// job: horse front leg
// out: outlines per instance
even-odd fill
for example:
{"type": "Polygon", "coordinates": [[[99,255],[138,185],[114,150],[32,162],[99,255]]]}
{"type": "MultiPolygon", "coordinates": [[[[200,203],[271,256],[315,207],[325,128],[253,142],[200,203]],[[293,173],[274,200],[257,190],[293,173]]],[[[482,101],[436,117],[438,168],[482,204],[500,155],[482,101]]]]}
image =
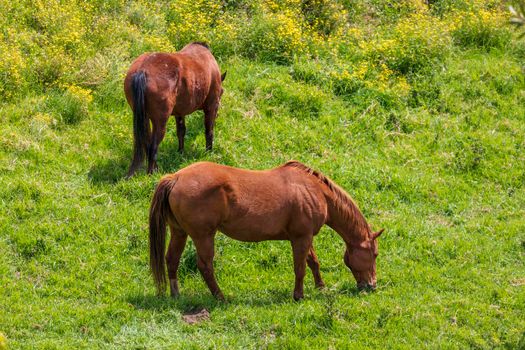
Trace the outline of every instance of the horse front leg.
{"type": "Polygon", "coordinates": [[[181,229],[175,227],[170,225],[170,229],[171,235],[169,246],[165,257],[168,273],[170,284],[170,288],[171,296],[175,298],[179,296],[178,273],[177,273],[181,257],[185,247],[188,235],[181,229]]]}
{"type": "Polygon", "coordinates": [[[204,121],[205,125],[206,147],[206,151],[211,151],[213,146],[215,119],[216,121],[219,104],[217,101],[215,104],[208,108],[204,108],[205,119],[204,121]]]}
{"type": "Polygon", "coordinates": [[[295,284],[293,296],[294,300],[298,301],[304,297],[304,292],[303,290],[307,256],[311,245],[312,239],[311,237],[302,237],[300,238],[296,238],[291,241],[292,246],[294,266],[295,278],[295,284]]]}
{"type": "Polygon", "coordinates": [[[184,140],[186,131],[185,118],[183,117],[176,116],[176,126],[177,130],[178,146],[178,152],[182,152],[184,148],[184,140]]]}
{"type": "Polygon", "coordinates": [[[324,288],[325,284],[321,277],[320,270],[320,265],[312,244],[311,246],[308,253],[307,259],[307,263],[312,272],[314,278],[315,286],[320,289],[324,288]]]}
{"type": "Polygon", "coordinates": [[[212,295],[219,300],[224,301],[224,296],[217,283],[214,273],[213,261],[214,255],[214,234],[210,235],[206,235],[205,237],[197,239],[193,239],[196,248],[197,256],[197,266],[212,295]]]}

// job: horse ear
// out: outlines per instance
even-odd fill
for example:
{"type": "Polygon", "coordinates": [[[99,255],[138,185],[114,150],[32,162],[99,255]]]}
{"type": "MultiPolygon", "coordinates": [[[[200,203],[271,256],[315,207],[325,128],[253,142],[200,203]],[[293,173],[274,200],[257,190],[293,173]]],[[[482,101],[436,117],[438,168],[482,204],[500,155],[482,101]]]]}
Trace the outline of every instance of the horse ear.
{"type": "Polygon", "coordinates": [[[221,82],[224,81],[226,76],[227,72],[224,72],[221,76],[221,82]]]}
{"type": "Polygon", "coordinates": [[[375,240],[376,239],[384,232],[384,228],[376,232],[372,233],[371,238],[371,240],[375,240]]]}

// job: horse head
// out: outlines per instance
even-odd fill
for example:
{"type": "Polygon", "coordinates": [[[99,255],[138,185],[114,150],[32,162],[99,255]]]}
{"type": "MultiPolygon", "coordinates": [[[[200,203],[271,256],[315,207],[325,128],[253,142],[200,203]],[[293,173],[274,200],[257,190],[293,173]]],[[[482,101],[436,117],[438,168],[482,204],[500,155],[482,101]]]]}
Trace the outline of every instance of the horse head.
{"type": "Polygon", "coordinates": [[[383,233],[384,229],[379,230],[381,231],[371,233],[368,239],[357,245],[347,244],[347,248],[345,252],[344,259],[345,264],[351,271],[357,282],[357,286],[359,290],[368,289],[374,290],[376,287],[376,260],[378,253],[378,245],[377,238],[383,233]]]}

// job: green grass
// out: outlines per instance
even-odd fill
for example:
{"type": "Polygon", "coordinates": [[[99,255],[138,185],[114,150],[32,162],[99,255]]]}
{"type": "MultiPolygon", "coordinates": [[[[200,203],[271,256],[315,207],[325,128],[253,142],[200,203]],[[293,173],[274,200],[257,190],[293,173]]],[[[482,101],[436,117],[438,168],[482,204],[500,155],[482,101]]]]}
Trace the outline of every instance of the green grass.
{"type": "MultiPolygon", "coordinates": [[[[91,60],[81,78],[93,81],[93,101],[54,84],[23,88],[0,106],[0,331],[6,335],[9,348],[127,348],[262,348],[279,349],[324,348],[452,348],[525,348],[525,81],[522,71],[522,44],[514,41],[491,48],[470,45],[450,47],[440,60],[405,76],[411,88],[407,96],[377,89],[362,82],[349,86],[329,74],[341,62],[321,55],[316,62],[300,56],[285,64],[251,60],[238,53],[219,56],[221,71],[228,70],[213,152],[206,153],[202,113],[189,116],[185,153],[178,154],[174,121],[169,121],[168,132],[159,150],[159,172],[149,177],[142,171],[130,181],[124,179],[132,151],[132,117],[122,91],[122,73],[141,46],[122,48],[117,40],[108,52],[91,60]],[[291,247],[288,242],[239,243],[219,234],[216,240],[216,275],[228,303],[214,301],[196,268],[194,246],[189,241],[180,268],[181,298],[157,297],[148,266],[147,220],[151,195],[160,177],[202,159],[255,170],[274,167],[295,158],[329,176],[352,195],[373,227],[386,229],[379,242],[377,292],[358,293],[353,277],[343,262],[344,243],[333,231],[324,227],[314,241],[327,289],[316,291],[310,271],[306,277],[304,301],[292,301],[293,275],[291,247]],[[195,325],[186,325],[181,314],[201,308],[210,310],[211,320],[195,325]],[[99,77],[90,66],[107,67],[99,77]]],[[[376,4],[379,15],[392,8],[376,4]]],[[[229,2],[230,6],[241,6],[244,2],[229,2]]]]}
{"type": "Polygon", "coordinates": [[[523,291],[525,239],[524,233],[525,183],[523,100],[524,81],[520,74],[509,77],[501,67],[517,65],[503,55],[470,53],[446,63],[450,70],[432,82],[442,89],[434,106],[445,111],[416,107],[391,112],[376,105],[357,105],[305,83],[294,81],[286,67],[250,63],[236,58],[222,63],[229,75],[216,133],[216,147],[212,153],[205,153],[202,118],[199,114],[190,116],[185,154],[177,154],[175,128],[172,122],[159,154],[160,172],[152,176],[140,175],[129,181],[123,179],[131,153],[131,114],[123,102],[111,113],[95,104],[88,118],[79,123],[57,128],[26,113],[37,103],[32,97],[2,113],[1,215],[1,328],[14,348],[99,347],[196,347],[267,347],[273,348],[330,347],[514,347],[523,336],[525,300],[523,291]],[[342,262],[343,243],[335,233],[325,227],[315,241],[328,290],[317,292],[309,275],[306,284],[306,299],[301,303],[292,302],[293,275],[290,246],[287,242],[243,243],[217,236],[216,274],[229,302],[225,304],[214,302],[196,269],[194,248],[189,243],[181,267],[182,296],[178,301],[156,296],[147,265],[147,215],[151,193],[160,176],[202,159],[248,168],[261,169],[276,166],[287,159],[298,159],[326,173],[353,195],[374,227],[388,230],[380,240],[377,293],[357,293],[353,278],[342,262]],[[317,114],[290,111],[288,101],[302,98],[299,92],[313,90],[321,97],[315,100],[317,114]],[[181,322],[181,313],[200,307],[209,308],[212,320],[192,327],[181,322]],[[507,85],[505,95],[490,86],[507,85]],[[9,121],[8,114],[21,116],[9,121]]]}

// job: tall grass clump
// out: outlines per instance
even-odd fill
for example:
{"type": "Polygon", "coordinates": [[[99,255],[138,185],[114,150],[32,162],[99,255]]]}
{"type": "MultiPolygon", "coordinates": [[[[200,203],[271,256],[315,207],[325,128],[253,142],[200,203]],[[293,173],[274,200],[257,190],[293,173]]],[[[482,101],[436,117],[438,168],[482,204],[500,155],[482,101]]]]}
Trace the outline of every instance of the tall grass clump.
{"type": "Polygon", "coordinates": [[[282,63],[290,63],[295,57],[304,55],[307,47],[303,34],[292,13],[264,13],[254,19],[250,26],[246,28],[242,41],[241,53],[248,58],[264,61],[282,63]]]}
{"type": "Polygon", "coordinates": [[[505,25],[509,19],[508,15],[496,9],[481,9],[477,11],[457,11],[453,12],[453,16],[450,21],[451,33],[455,43],[462,47],[471,47],[484,49],[501,48],[510,44],[511,34],[510,28],[505,25]]]}
{"type": "Polygon", "coordinates": [[[89,110],[89,106],[93,99],[92,95],[90,90],[73,85],[67,85],[61,90],[54,91],[49,94],[49,98],[46,104],[47,109],[57,117],[59,121],[60,121],[67,125],[77,123],[88,117],[89,110]]]}
{"type": "Polygon", "coordinates": [[[390,33],[383,36],[380,36],[369,42],[365,41],[361,42],[361,47],[369,58],[376,62],[385,64],[391,69],[400,74],[410,74],[427,68],[444,58],[446,54],[450,51],[451,43],[451,37],[444,23],[425,12],[419,12],[410,15],[398,21],[394,27],[389,29],[390,33]]]}

